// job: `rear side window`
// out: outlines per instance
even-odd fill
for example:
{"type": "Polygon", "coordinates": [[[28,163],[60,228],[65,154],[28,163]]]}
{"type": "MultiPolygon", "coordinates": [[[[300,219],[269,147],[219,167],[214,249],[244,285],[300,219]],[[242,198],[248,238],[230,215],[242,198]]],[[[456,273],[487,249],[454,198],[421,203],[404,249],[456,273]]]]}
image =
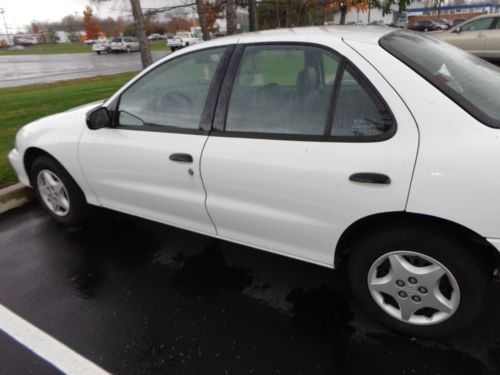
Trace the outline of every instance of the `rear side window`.
{"type": "Polygon", "coordinates": [[[473,116],[488,126],[500,128],[500,68],[449,44],[437,40],[429,36],[406,31],[395,31],[383,37],[380,41],[381,46],[421,75],[473,116]]]}
{"type": "Polygon", "coordinates": [[[334,113],[332,128],[330,135],[335,136],[351,137],[368,136],[378,136],[390,130],[393,124],[392,117],[386,106],[380,99],[373,89],[350,65],[347,65],[343,72],[336,102],[336,109],[334,113]]]}
{"type": "Polygon", "coordinates": [[[226,131],[302,135],[324,135],[334,82],[334,78],[341,59],[330,52],[317,47],[294,45],[263,45],[246,47],[235,80],[227,114],[226,131]]]}
{"type": "Polygon", "coordinates": [[[271,134],[286,137],[291,135],[295,139],[302,139],[302,136],[316,136],[322,139],[333,137],[351,138],[355,137],[378,140],[380,135],[391,129],[394,122],[391,114],[369,83],[340,56],[326,49],[307,45],[276,45],[257,45],[245,47],[234,81],[228,107],[224,131],[234,133],[254,133],[260,136],[271,134]]]}

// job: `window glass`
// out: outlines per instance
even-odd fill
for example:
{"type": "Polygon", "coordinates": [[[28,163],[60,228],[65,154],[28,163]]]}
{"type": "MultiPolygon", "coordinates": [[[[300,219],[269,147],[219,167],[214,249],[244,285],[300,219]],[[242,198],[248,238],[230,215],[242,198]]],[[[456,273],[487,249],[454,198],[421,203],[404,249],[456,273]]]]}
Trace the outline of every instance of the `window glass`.
{"type": "Polygon", "coordinates": [[[496,24],[495,28],[498,29],[500,29],[500,17],[496,17],[496,24]]]}
{"type": "Polygon", "coordinates": [[[447,43],[439,41],[429,36],[402,31],[395,31],[381,38],[380,44],[403,62],[411,67],[474,116],[490,126],[500,128],[500,97],[499,93],[500,81],[500,68],[447,43]]]}
{"type": "Polygon", "coordinates": [[[342,74],[342,79],[336,103],[331,133],[332,136],[376,136],[386,132],[392,127],[392,117],[386,107],[373,90],[349,65],[342,74]]]}
{"type": "Polygon", "coordinates": [[[325,131],[326,119],[330,104],[332,91],[339,60],[337,56],[323,49],[309,46],[287,45],[246,46],[237,74],[230,99],[226,123],[226,131],[228,131],[304,135],[323,135],[325,131]]]}
{"type": "Polygon", "coordinates": [[[201,116],[212,79],[220,59],[224,52],[224,48],[218,48],[193,53],[175,59],[166,63],[150,72],[125,91],[120,98],[119,111],[119,124],[123,126],[156,125],[192,129],[198,129],[201,116]]]}
{"type": "Polygon", "coordinates": [[[490,18],[484,18],[468,23],[465,25],[461,26],[461,30],[464,31],[474,31],[485,30],[489,29],[490,26],[493,19],[494,18],[488,17],[490,18]]]}

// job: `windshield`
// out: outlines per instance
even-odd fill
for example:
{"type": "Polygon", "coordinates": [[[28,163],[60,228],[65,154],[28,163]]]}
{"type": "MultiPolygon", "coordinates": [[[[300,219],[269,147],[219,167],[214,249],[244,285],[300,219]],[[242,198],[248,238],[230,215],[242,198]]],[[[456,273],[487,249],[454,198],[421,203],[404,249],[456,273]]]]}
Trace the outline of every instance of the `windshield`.
{"type": "Polygon", "coordinates": [[[114,38],[112,41],[112,42],[117,43],[121,43],[122,41],[122,39],[120,38],[114,38]]]}
{"type": "Polygon", "coordinates": [[[470,54],[447,43],[439,41],[429,36],[401,30],[393,32],[383,37],[380,41],[381,46],[421,75],[473,116],[487,125],[500,129],[500,68],[482,59],[470,54]]]}

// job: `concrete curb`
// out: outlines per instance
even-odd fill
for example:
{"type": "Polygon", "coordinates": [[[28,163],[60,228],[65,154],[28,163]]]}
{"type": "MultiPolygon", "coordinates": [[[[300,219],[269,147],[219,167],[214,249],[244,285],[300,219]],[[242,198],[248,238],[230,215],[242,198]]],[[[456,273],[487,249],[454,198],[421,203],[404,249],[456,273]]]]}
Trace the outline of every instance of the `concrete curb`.
{"type": "Polygon", "coordinates": [[[31,201],[34,197],[32,189],[26,186],[21,183],[18,183],[2,189],[0,189],[0,214],[8,211],[14,208],[19,207],[31,201]]]}

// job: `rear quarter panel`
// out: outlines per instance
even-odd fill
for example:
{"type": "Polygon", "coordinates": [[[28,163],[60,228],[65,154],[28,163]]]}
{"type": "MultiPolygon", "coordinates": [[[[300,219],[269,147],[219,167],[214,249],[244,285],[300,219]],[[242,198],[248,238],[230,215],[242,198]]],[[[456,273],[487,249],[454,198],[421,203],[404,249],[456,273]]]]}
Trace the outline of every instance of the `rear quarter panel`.
{"type": "Polygon", "coordinates": [[[353,42],[349,44],[364,55],[396,90],[407,104],[417,122],[420,138],[418,154],[406,211],[439,217],[458,223],[486,237],[500,238],[500,129],[491,128],[478,121],[418,74],[376,45],[368,46],[353,42]]]}

